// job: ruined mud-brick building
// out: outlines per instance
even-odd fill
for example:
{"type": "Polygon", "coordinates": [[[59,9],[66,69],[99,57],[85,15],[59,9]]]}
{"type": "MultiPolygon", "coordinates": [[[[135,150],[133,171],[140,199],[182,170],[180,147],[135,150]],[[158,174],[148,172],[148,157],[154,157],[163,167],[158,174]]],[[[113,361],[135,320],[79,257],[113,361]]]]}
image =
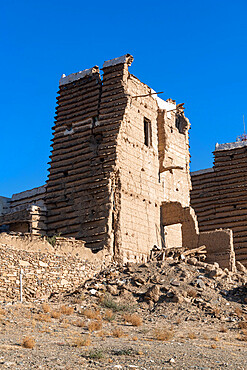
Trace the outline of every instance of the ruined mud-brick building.
{"type": "Polygon", "coordinates": [[[126,260],[145,259],[153,246],[184,246],[192,248],[208,241],[208,234],[200,236],[194,211],[190,206],[190,193],[191,183],[189,169],[190,160],[188,134],[190,124],[184,113],[183,104],[176,105],[175,101],[169,99],[165,101],[159,98],[153,90],[130,73],[128,69],[134,59],[128,54],[104,63],[102,76],[97,66],[68,76],[63,75],[60,82],[52,144],[52,150],[48,180],[45,186],[15,195],[10,200],[9,211],[4,211],[0,217],[0,225],[7,225],[10,230],[31,231],[51,235],[59,235],[84,240],[87,246],[96,251],[106,248],[113,255],[126,260]],[[40,199],[34,199],[37,194],[40,199]]]}
{"type": "Polygon", "coordinates": [[[228,228],[232,229],[233,233],[234,248],[236,253],[236,259],[247,266],[247,177],[246,173],[247,169],[247,140],[224,144],[216,144],[214,155],[214,164],[213,168],[197,171],[191,173],[192,182],[191,203],[195,210],[201,231],[210,231],[219,228],[228,228]]]}

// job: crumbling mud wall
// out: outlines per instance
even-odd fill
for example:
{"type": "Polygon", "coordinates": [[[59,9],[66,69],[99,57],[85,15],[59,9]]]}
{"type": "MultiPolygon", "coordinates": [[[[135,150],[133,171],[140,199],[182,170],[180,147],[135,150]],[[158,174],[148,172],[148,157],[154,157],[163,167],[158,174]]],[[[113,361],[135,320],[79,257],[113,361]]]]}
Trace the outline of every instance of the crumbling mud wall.
{"type": "Polygon", "coordinates": [[[9,231],[29,233],[29,232],[35,235],[44,235],[46,232],[46,217],[45,194],[46,190],[45,186],[41,186],[36,188],[19,193],[15,194],[9,199],[8,203],[8,207],[3,208],[2,212],[0,215],[0,228],[6,227],[2,231],[9,231]]]}
{"type": "Polygon", "coordinates": [[[149,257],[150,250],[154,245],[161,246],[160,229],[160,205],[162,194],[162,186],[159,180],[158,142],[157,121],[158,109],[156,99],[151,95],[152,89],[140,81],[134,76],[128,73],[124,82],[126,91],[128,95],[128,102],[123,120],[118,137],[117,156],[117,160],[116,165],[118,169],[121,186],[121,191],[119,205],[120,209],[119,214],[119,252],[122,256],[123,260],[138,261],[149,257]]]}
{"type": "Polygon", "coordinates": [[[117,135],[123,116],[127,99],[124,92],[123,81],[124,68],[113,68],[105,66],[102,83],[98,67],[84,71],[82,77],[80,74],[70,75],[68,80],[62,78],[60,86],[51,160],[51,165],[47,189],[46,201],[48,212],[48,220],[47,224],[48,234],[55,234],[60,233],[65,236],[72,236],[86,241],[86,246],[96,251],[106,247],[112,251],[114,238],[112,230],[112,200],[114,196],[114,179],[116,155],[117,135]]]}
{"type": "Polygon", "coordinates": [[[158,98],[159,109],[158,120],[159,151],[160,173],[161,181],[163,185],[164,196],[164,200],[168,202],[180,202],[183,207],[188,207],[190,204],[190,194],[191,184],[189,168],[190,159],[189,148],[189,138],[188,134],[190,126],[189,120],[184,115],[183,109],[182,105],[178,105],[171,99],[165,102],[158,98]]]}
{"type": "Polygon", "coordinates": [[[237,142],[233,143],[216,145],[214,154],[215,158],[213,168],[194,172],[191,175],[192,180],[191,205],[195,209],[201,231],[210,231],[221,228],[225,229],[230,228],[233,232],[233,239],[236,259],[247,267],[247,195],[246,166],[247,142],[237,142]]]}
{"type": "MultiPolygon", "coordinates": [[[[162,223],[161,218],[162,202],[177,202],[184,210],[189,209],[189,191],[191,186],[189,172],[189,155],[188,132],[190,124],[184,113],[183,104],[177,104],[171,99],[164,101],[149,87],[130,74],[128,69],[134,59],[131,55],[127,54],[121,57],[107,61],[103,65],[102,77],[97,66],[68,76],[63,75],[60,81],[52,143],[52,149],[48,181],[45,187],[44,205],[30,203],[31,209],[21,208],[23,200],[16,197],[14,206],[16,213],[14,223],[9,221],[15,231],[38,233],[45,230],[48,236],[59,235],[85,241],[86,246],[95,252],[106,248],[115,259],[134,261],[147,260],[152,246],[163,247],[182,242],[189,245],[185,236],[187,226],[194,227],[193,232],[188,233],[198,235],[195,224],[179,220],[178,214],[175,218],[177,224],[167,223],[166,214],[162,210],[162,223]],[[46,217],[46,222],[41,229],[42,216],[46,217]],[[16,220],[20,220],[24,224],[18,224],[16,220]]],[[[5,222],[9,216],[13,220],[13,216],[4,215],[5,222]]]]}
{"type": "Polygon", "coordinates": [[[235,254],[233,244],[233,237],[232,230],[228,229],[223,230],[216,230],[208,232],[200,232],[199,237],[198,246],[206,245],[207,252],[207,256],[206,263],[212,263],[217,262],[221,268],[226,268],[230,271],[235,271],[236,269],[235,258],[235,254]]]}

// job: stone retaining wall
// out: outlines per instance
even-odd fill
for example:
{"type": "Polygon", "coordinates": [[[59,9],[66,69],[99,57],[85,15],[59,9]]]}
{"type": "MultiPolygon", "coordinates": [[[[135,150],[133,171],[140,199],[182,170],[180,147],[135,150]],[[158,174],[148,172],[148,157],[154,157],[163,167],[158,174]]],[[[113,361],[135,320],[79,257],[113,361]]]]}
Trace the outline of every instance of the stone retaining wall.
{"type": "Polygon", "coordinates": [[[22,250],[18,250],[0,243],[0,301],[11,300],[15,301],[20,299],[20,271],[23,270],[23,296],[24,300],[47,299],[53,293],[60,293],[73,288],[75,289],[87,279],[93,276],[104,267],[104,261],[98,261],[95,257],[95,263],[88,260],[71,256],[65,256],[51,253],[33,252],[22,250]]]}

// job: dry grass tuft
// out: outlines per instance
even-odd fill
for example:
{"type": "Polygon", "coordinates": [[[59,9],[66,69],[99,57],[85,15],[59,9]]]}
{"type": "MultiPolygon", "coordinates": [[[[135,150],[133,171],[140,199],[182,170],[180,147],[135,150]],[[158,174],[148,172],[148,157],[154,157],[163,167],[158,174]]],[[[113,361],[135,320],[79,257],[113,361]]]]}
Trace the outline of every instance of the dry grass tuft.
{"type": "Polygon", "coordinates": [[[91,342],[91,340],[90,336],[86,336],[88,337],[77,337],[73,339],[72,344],[73,347],[90,346],[91,342]]]}
{"type": "Polygon", "coordinates": [[[84,327],[85,326],[85,322],[83,320],[79,319],[77,319],[74,323],[75,326],[80,327],[84,327]]]}
{"type": "Polygon", "coordinates": [[[100,312],[96,310],[86,309],[83,312],[82,310],[82,314],[88,318],[91,319],[99,319],[101,318],[100,313],[100,312]]]}
{"type": "Polygon", "coordinates": [[[133,341],[137,341],[138,339],[137,335],[136,337],[135,335],[132,339],[133,341]]]}
{"type": "Polygon", "coordinates": [[[219,341],[220,340],[218,336],[217,335],[211,339],[215,340],[213,341],[219,341]]]}
{"type": "Polygon", "coordinates": [[[211,348],[214,349],[218,348],[217,347],[217,346],[214,342],[212,345],[211,343],[211,348]]]}
{"type": "Polygon", "coordinates": [[[240,321],[238,324],[239,328],[242,329],[247,329],[247,321],[240,321]]]}
{"type": "Polygon", "coordinates": [[[235,313],[239,319],[240,318],[241,318],[243,314],[242,308],[241,310],[239,307],[236,307],[235,309],[235,313]]]}
{"type": "Polygon", "coordinates": [[[0,315],[5,315],[6,313],[6,311],[4,309],[0,308],[0,315]]]}
{"type": "Polygon", "coordinates": [[[196,334],[193,332],[189,332],[188,334],[188,338],[191,339],[196,339],[196,334]]]}
{"type": "Polygon", "coordinates": [[[68,306],[64,305],[63,304],[60,308],[61,313],[65,315],[69,315],[73,314],[74,311],[73,307],[68,306]]]}
{"type": "Polygon", "coordinates": [[[59,319],[60,318],[62,314],[61,311],[57,311],[55,310],[51,312],[51,317],[55,319],[59,319]]]}
{"type": "Polygon", "coordinates": [[[51,322],[51,318],[49,314],[44,314],[40,313],[36,315],[35,315],[34,319],[38,321],[51,322]]]}
{"type": "Polygon", "coordinates": [[[22,342],[22,347],[27,348],[28,348],[32,349],[35,345],[35,340],[33,338],[29,337],[25,337],[22,342]]]}
{"type": "Polygon", "coordinates": [[[216,307],[214,307],[212,308],[212,312],[216,318],[217,317],[220,316],[221,310],[217,305],[216,307]]]}
{"type": "Polygon", "coordinates": [[[137,327],[142,325],[143,321],[141,317],[136,314],[126,314],[123,316],[125,321],[133,325],[133,326],[137,326],[137,327]]]}
{"type": "Polygon", "coordinates": [[[45,313],[49,313],[51,309],[49,305],[50,304],[44,303],[42,304],[42,308],[44,312],[45,313]]]}
{"type": "Polygon", "coordinates": [[[192,298],[198,297],[197,296],[197,291],[195,289],[191,288],[187,290],[187,295],[192,298]]]}
{"type": "Polygon", "coordinates": [[[219,330],[220,332],[225,333],[227,332],[227,328],[223,325],[222,325],[219,330]]]}
{"type": "Polygon", "coordinates": [[[102,329],[102,321],[100,320],[95,320],[97,321],[93,321],[88,324],[88,329],[90,332],[97,331],[102,329]]]}
{"type": "Polygon", "coordinates": [[[205,340],[209,340],[209,338],[207,334],[203,334],[203,339],[205,340]]]}
{"type": "Polygon", "coordinates": [[[110,322],[113,321],[114,317],[113,315],[113,311],[109,309],[107,310],[106,310],[104,315],[104,319],[110,322]]]}
{"type": "Polygon", "coordinates": [[[112,334],[115,338],[119,338],[124,336],[125,335],[122,329],[120,328],[114,328],[112,332],[112,334]]]}
{"type": "Polygon", "coordinates": [[[155,339],[162,341],[167,341],[173,338],[174,335],[173,330],[172,328],[168,329],[163,327],[164,328],[156,328],[154,332],[154,335],[155,339]]]}

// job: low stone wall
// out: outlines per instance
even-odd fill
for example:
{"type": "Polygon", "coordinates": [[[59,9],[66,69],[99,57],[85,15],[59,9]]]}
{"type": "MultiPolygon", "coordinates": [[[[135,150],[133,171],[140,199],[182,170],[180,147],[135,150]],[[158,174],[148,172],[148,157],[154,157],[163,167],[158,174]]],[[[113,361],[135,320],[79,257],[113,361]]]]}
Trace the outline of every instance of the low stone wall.
{"type": "Polygon", "coordinates": [[[23,299],[27,301],[31,300],[42,299],[46,300],[52,293],[59,293],[74,289],[81,284],[87,279],[94,276],[98,272],[107,264],[107,257],[94,255],[89,251],[93,255],[88,257],[82,257],[82,249],[80,257],[69,255],[64,255],[53,253],[45,253],[38,251],[30,251],[14,248],[0,242],[0,301],[16,301],[20,299],[20,271],[23,270],[23,299]]]}
{"type": "Polygon", "coordinates": [[[212,263],[217,262],[221,268],[227,268],[231,271],[235,271],[236,267],[235,260],[235,255],[233,243],[233,237],[232,230],[228,229],[220,229],[215,231],[205,232],[199,232],[199,246],[205,245],[207,250],[207,256],[206,263],[212,263]]]}

